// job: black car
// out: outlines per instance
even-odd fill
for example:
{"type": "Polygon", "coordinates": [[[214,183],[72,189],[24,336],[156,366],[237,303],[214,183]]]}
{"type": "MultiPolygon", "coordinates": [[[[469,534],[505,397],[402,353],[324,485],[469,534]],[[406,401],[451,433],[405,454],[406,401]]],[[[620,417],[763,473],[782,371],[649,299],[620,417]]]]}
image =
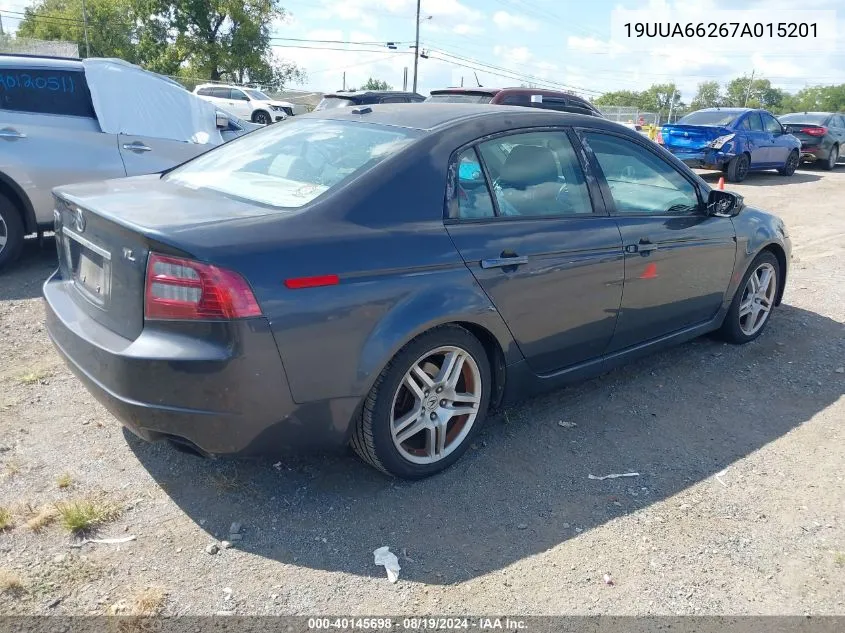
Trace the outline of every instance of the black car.
{"type": "Polygon", "coordinates": [[[319,111],[330,109],[353,106],[389,103],[393,104],[400,103],[419,103],[425,101],[424,97],[418,93],[401,91],[388,91],[367,90],[363,91],[352,91],[348,92],[342,91],[326,94],[314,110],[319,111]]]}
{"type": "Polygon", "coordinates": [[[397,476],[417,479],[453,464],[472,442],[490,409],[605,371],[652,351],[714,331],[735,344],[759,337],[782,297],[792,250],[781,219],[745,205],[738,195],[714,189],[666,150],[621,125],[596,117],[509,106],[424,104],[339,108],[305,115],[234,140],[166,173],[60,187],[56,191],[56,229],[60,268],[44,285],[47,329],[60,353],[91,392],[130,429],[146,440],[165,440],[207,455],[351,445],[370,465],[397,476]]]}
{"type": "Polygon", "coordinates": [[[600,111],[586,99],[577,95],[567,92],[552,90],[520,87],[502,88],[461,88],[433,89],[425,102],[436,103],[466,103],[522,106],[603,117],[600,111]]]}
{"type": "Polygon", "coordinates": [[[811,163],[819,162],[824,169],[831,170],[835,167],[845,143],[845,115],[836,113],[822,112],[805,112],[801,113],[791,113],[780,116],[779,120],[786,130],[801,141],[801,161],[811,163]]]}

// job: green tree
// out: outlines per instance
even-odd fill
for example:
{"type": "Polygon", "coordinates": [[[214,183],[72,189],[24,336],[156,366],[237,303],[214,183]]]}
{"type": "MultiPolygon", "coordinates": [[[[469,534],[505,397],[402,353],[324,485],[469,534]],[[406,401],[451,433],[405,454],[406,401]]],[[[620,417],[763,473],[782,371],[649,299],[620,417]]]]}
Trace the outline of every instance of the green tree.
{"type": "Polygon", "coordinates": [[[845,84],[831,86],[820,86],[804,88],[793,95],[786,95],[781,103],[781,112],[821,111],[834,112],[845,111],[845,84]]]}
{"type": "Polygon", "coordinates": [[[752,79],[744,76],[732,80],[725,86],[725,100],[724,105],[734,107],[748,107],[763,108],[775,111],[779,110],[785,94],[782,90],[772,87],[770,80],[762,78],[752,79]]]}
{"type": "Polygon", "coordinates": [[[642,93],[641,92],[639,105],[640,109],[653,112],[666,113],[671,109],[674,111],[679,110],[685,107],[681,99],[681,94],[674,83],[668,83],[666,84],[654,84],[642,93]]]}
{"type": "Polygon", "coordinates": [[[635,91],[625,90],[619,90],[605,93],[594,99],[593,103],[598,106],[640,107],[641,93],[635,91]]]}
{"type": "Polygon", "coordinates": [[[716,107],[720,105],[722,101],[722,97],[718,81],[707,81],[699,84],[696,94],[690,104],[691,109],[696,110],[707,108],[716,107]]]}
{"type": "Polygon", "coordinates": [[[393,86],[382,80],[378,80],[371,77],[364,84],[357,88],[355,86],[348,89],[349,92],[361,91],[365,90],[382,91],[393,90],[393,86]]]}

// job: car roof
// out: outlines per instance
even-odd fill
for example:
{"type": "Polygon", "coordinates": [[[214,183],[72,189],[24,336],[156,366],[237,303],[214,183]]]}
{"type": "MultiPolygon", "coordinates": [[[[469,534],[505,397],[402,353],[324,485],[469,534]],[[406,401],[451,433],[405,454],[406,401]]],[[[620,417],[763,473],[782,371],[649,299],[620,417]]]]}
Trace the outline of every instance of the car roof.
{"type": "Polygon", "coordinates": [[[43,68],[67,70],[75,70],[79,71],[83,70],[83,65],[80,59],[38,55],[1,53],[0,56],[0,68],[5,68],[24,65],[29,68],[43,68]]]}
{"type": "Polygon", "coordinates": [[[841,114],[836,112],[826,111],[797,111],[785,113],[777,116],[784,116],[793,114],[810,115],[826,115],[841,114]]]}
{"type": "Polygon", "coordinates": [[[715,107],[711,108],[705,108],[695,111],[698,112],[716,112],[739,113],[755,111],[759,111],[766,112],[767,110],[761,108],[759,109],[743,107],[715,107]]]}
{"type": "Polygon", "coordinates": [[[508,92],[530,94],[537,94],[547,96],[563,96],[581,101],[588,101],[583,97],[573,93],[560,90],[541,88],[511,87],[492,88],[478,87],[452,87],[432,90],[431,89],[430,94],[474,94],[495,95],[504,92],[508,92]]]}
{"type": "Polygon", "coordinates": [[[358,107],[337,108],[313,112],[296,118],[309,118],[356,121],[427,131],[455,122],[476,118],[509,115],[524,119],[524,125],[574,125],[588,123],[593,127],[598,121],[607,122],[594,116],[521,106],[515,106],[484,104],[465,104],[424,102],[411,104],[377,104],[362,106],[370,110],[364,114],[357,114],[358,107]],[[532,118],[538,122],[533,123],[532,118]]]}
{"type": "Polygon", "coordinates": [[[406,96],[423,97],[417,93],[406,91],[388,91],[366,90],[360,90],[358,91],[352,91],[348,92],[340,91],[325,94],[323,98],[360,98],[380,96],[406,96]]]}

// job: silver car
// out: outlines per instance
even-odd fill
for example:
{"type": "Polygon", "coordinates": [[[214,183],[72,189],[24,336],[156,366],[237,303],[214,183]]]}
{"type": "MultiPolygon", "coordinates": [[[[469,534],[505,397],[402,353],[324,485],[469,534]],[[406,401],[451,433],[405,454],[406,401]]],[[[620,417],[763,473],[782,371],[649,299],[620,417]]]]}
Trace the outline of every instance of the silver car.
{"type": "Polygon", "coordinates": [[[78,60],[20,55],[0,55],[0,270],[18,257],[26,235],[53,229],[52,189],[58,185],[159,172],[181,163],[221,143],[258,128],[203,101],[172,81],[119,60],[78,60]]]}

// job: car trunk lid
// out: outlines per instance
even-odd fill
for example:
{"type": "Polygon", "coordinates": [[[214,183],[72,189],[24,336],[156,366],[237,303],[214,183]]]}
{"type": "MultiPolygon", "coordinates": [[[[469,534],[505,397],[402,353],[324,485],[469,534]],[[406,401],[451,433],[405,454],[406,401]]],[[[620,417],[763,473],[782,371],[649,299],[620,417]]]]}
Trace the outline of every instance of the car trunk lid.
{"type": "Polygon", "coordinates": [[[801,141],[803,146],[814,146],[820,143],[826,131],[824,127],[816,124],[799,124],[784,124],[783,126],[787,132],[793,135],[801,141]]]}
{"type": "Polygon", "coordinates": [[[706,149],[712,141],[721,136],[732,133],[729,129],[723,127],[691,125],[672,124],[663,126],[661,133],[664,146],[669,150],[696,151],[706,149]]]}

